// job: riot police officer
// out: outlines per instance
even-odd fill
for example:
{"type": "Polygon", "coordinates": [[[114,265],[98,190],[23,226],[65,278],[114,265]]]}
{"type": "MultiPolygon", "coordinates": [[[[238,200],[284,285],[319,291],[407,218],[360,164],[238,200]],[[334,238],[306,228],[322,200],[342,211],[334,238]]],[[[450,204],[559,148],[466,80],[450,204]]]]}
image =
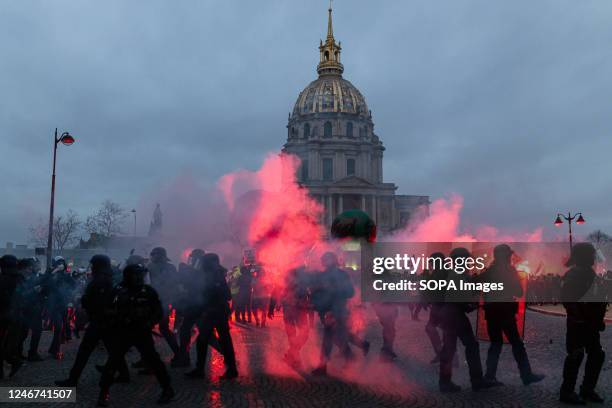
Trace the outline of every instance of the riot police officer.
{"type": "Polygon", "coordinates": [[[154,325],[160,322],[162,318],[162,306],[157,293],[151,286],[144,284],[144,276],[146,269],[141,265],[127,265],[123,272],[123,282],[112,291],[112,302],[108,312],[111,319],[111,328],[113,329],[112,344],[109,357],[103,371],[100,383],[101,388],[98,402],[100,406],[107,406],[109,398],[109,392],[115,372],[124,362],[124,356],[131,347],[135,347],[141,355],[147,367],[151,368],[162,388],[162,393],[157,402],[163,404],[170,402],[175,394],[171,384],[169,375],[163,362],[155,349],[151,331],[154,325]]]}
{"type": "MultiPolygon", "coordinates": [[[[111,334],[109,326],[107,311],[112,301],[112,270],[110,258],[105,255],[94,255],[90,261],[92,276],[92,280],[87,286],[81,300],[82,305],[89,317],[89,322],[78,350],[77,355],[68,379],[56,381],[56,385],[63,387],[75,387],[89,358],[101,340],[109,351],[112,346],[110,339],[111,334]]],[[[129,372],[125,360],[121,360],[118,368],[120,376],[114,382],[129,382],[129,372]]]]}
{"type": "Polygon", "coordinates": [[[11,366],[11,370],[9,376],[13,376],[19,369],[22,365],[21,357],[17,355],[18,346],[21,336],[21,325],[19,305],[19,301],[16,296],[17,288],[22,284],[23,278],[18,272],[18,261],[16,257],[12,255],[5,255],[0,258],[0,363],[0,378],[4,377],[3,365],[6,360],[11,366]]]}
{"type": "Polygon", "coordinates": [[[586,401],[603,403],[605,399],[596,393],[595,389],[605,358],[605,354],[601,345],[600,334],[605,328],[604,318],[606,310],[606,305],[601,294],[596,294],[596,274],[593,268],[596,257],[596,251],[593,245],[589,243],[577,243],[572,249],[567,266],[571,266],[563,278],[561,293],[561,299],[567,312],[566,357],[563,370],[563,381],[560,392],[560,398],[562,402],[578,405],[584,405],[586,401]],[[586,351],[587,357],[583,381],[579,395],[574,392],[579,370],[586,351]]]}
{"type": "Polygon", "coordinates": [[[192,378],[200,378],[204,376],[207,348],[215,330],[218,334],[220,347],[224,356],[226,371],[220,378],[224,380],[231,380],[237,378],[238,374],[234,349],[229,327],[230,310],[229,305],[231,298],[231,293],[225,278],[227,270],[221,266],[218,254],[208,253],[201,258],[204,281],[202,295],[202,315],[198,322],[199,335],[196,346],[198,350],[198,362],[195,369],[186,374],[192,378]]]}
{"type": "Polygon", "coordinates": [[[349,275],[344,270],[340,269],[337,256],[331,252],[327,252],[320,258],[324,270],[313,277],[312,294],[312,303],[319,316],[324,328],[320,361],[319,366],[312,371],[312,375],[323,376],[327,375],[327,364],[331,355],[333,344],[337,345],[347,361],[351,358],[349,345],[348,318],[349,314],[347,304],[348,300],[354,296],[354,289],[349,275]]]}
{"type": "Polygon", "coordinates": [[[179,357],[179,346],[174,332],[169,329],[170,313],[169,306],[175,300],[177,285],[177,269],[168,260],[166,249],[162,247],[155,247],[150,254],[150,261],[147,268],[152,287],[158,292],[162,303],[162,310],[163,316],[159,324],[159,330],[174,354],[173,360],[179,357]]]}
{"type": "MultiPolygon", "coordinates": [[[[466,359],[468,364],[471,383],[474,391],[492,387],[500,384],[485,378],[482,371],[482,364],[480,358],[479,344],[476,338],[470,321],[467,314],[476,309],[477,304],[467,301],[464,294],[459,294],[457,298],[453,299],[448,295],[441,311],[442,316],[443,340],[440,357],[439,388],[441,392],[459,392],[462,388],[452,382],[452,366],[458,339],[462,342],[465,348],[466,359]]],[[[451,259],[456,261],[460,258],[466,259],[472,256],[467,249],[459,247],[452,250],[450,254],[451,259]]],[[[468,278],[455,271],[451,271],[446,278],[456,280],[457,287],[459,287],[458,280],[468,278]]]]}
{"type": "Polygon", "coordinates": [[[530,363],[522,340],[518,331],[516,317],[518,310],[518,304],[516,300],[524,294],[517,271],[511,264],[511,260],[513,253],[512,249],[505,243],[494,247],[494,262],[477,279],[482,282],[503,283],[504,290],[500,292],[492,292],[484,293],[485,302],[484,307],[487,329],[491,343],[488,352],[486,363],[486,378],[497,382],[496,374],[498,363],[502,348],[504,333],[512,347],[512,351],[518,367],[522,381],[526,385],[544,380],[545,376],[541,374],[536,374],[532,372],[530,363]]]}
{"type": "Polygon", "coordinates": [[[23,308],[22,313],[22,336],[19,347],[19,354],[21,354],[29,332],[31,332],[29,350],[27,358],[29,362],[39,362],[43,360],[38,351],[40,341],[42,332],[42,314],[44,306],[44,292],[41,283],[41,279],[38,275],[40,267],[37,258],[25,258],[19,261],[19,269],[24,278],[23,284],[21,288],[21,296],[27,307],[23,308]]]}

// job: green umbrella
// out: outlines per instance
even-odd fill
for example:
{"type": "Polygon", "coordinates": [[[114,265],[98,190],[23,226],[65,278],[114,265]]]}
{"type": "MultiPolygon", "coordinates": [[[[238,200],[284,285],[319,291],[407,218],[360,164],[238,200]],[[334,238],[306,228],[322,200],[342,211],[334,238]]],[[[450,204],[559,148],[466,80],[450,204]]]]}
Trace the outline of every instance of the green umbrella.
{"type": "Polygon", "coordinates": [[[334,219],[331,228],[331,235],[335,238],[349,238],[358,239],[363,238],[371,242],[375,241],[376,237],[376,225],[366,212],[359,210],[353,209],[342,212],[334,219]]]}

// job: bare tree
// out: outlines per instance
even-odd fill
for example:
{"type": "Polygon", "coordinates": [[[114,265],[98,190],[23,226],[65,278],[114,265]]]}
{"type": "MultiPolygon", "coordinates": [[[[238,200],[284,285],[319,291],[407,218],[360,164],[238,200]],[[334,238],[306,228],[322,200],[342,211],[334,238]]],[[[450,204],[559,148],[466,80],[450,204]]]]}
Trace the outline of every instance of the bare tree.
{"type": "MultiPolygon", "coordinates": [[[[53,249],[61,251],[68,246],[75,244],[79,237],[79,233],[82,225],[82,222],[76,212],[70,209],[63,215],[54,217],[53,234],[53,249]]],[[[29,231],[31,242],[40,247],[45,247],[47,243],[48,231],[48,224],[41,218],[37,224],[30,226],[29,231]]]]}
{"type": "Polygon", "coordinates": [[[591,232],[587,237],[588,241],[597,245],[604,244],[610,242],[612,242],[612,237],[609,235],[605,233],[600,230],[598,230],[591,232]]]}
{"type": "Polygon", "coordinates": [[[97,234],[107,238],[117,234],[121,233],[123,224],[128,215],[127,211],[118,204],[110,200],[106,200],[102,204],[100,208],[92,215],[87,218],[85,225],[85,229],[92,234],[97,234]]]}
{"type": "Polygon", "coordinates": [[[70,246],[76,243],[82,224],[81,220],[77,213],[72,210],[68,210],[64,216],[59,216],[54,220],[53,235],[56,248],[61,251],[67,246],[70,246]]]}

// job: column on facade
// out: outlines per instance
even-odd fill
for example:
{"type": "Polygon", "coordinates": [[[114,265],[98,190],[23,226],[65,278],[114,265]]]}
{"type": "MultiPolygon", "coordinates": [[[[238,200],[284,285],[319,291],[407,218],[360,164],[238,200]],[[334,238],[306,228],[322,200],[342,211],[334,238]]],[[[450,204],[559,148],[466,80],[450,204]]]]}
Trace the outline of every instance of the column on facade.
{"type": "Polygon", "coordinates": [[[344,195],[340,194],[338,196],[338,214],[339,214],[343,212],[343,196],[344,195]]]}
{"type": "Polygon", "coordinates": [[[373,221],[377,224],[378,224],[377,209],[377,204],[376,195],[372,195],[372,215],[373,221]]]}
{"type": "Polygon", "coordinates": [[[327,212],[326,210],[327,219],[326,223],[327,225],[331,225],[333,221],[333,217],[332,210],[333,212],[332,200],[332,196],[333,195],[329,194],[325,197],[327,204],[326,203],[327,212]]]}
{"type": "Polygon", "coordinates": [[[361,197],[361,210],[365,212],[366,210],[366,197],[367,196],[363,195],[361,197]]]}

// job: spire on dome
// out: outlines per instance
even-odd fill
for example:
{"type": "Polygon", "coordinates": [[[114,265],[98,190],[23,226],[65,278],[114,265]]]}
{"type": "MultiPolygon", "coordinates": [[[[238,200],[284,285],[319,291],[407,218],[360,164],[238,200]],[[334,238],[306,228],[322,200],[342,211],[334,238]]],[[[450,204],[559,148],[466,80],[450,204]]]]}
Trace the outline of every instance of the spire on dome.
{"type": "Polygon", "coordinates": [[[342,64],[340,62],[340,58],[341,48],[340,43],[336,43],[333,33],[332,14],[332,4],[330,0],[330,5],[328,11],[328,20],[327,37],[325,43],[321,41],[319,46],[320,54],[320,61],[317,67],[317,71],[320,76],[325,75],[342,75],[344,69],[342,64]]]}

